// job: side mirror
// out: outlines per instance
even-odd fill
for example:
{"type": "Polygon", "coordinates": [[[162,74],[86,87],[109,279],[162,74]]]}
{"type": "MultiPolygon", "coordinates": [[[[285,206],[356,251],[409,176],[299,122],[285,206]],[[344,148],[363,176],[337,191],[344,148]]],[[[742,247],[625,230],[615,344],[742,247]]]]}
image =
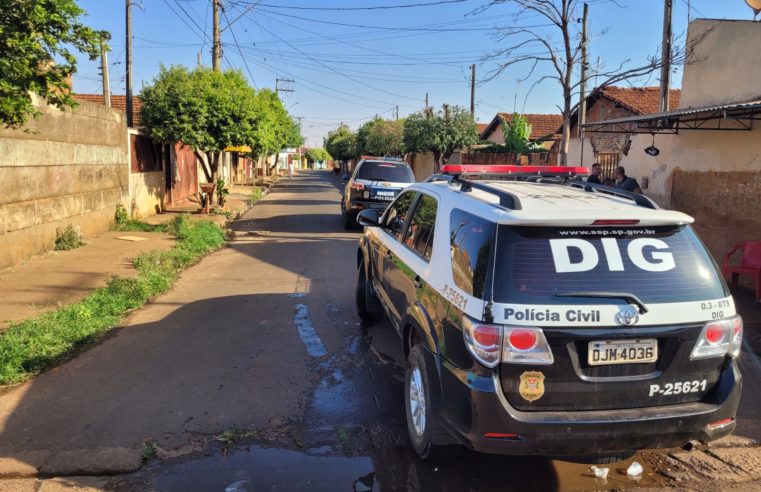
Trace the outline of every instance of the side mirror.
{"type": "Polygon", "coordinates": [[[381,211],[376,209],[367,209],[360,212],[357,217],[357,221],[361,226],[370,227],[377,227],[381,226],[380,221],[381,211]]]}
{"type": "Polygon", "coordinates": [[[348,181],[350,178],[349,174],[345,174],[342,176],[342,180],[344,181],[348,181]]]}

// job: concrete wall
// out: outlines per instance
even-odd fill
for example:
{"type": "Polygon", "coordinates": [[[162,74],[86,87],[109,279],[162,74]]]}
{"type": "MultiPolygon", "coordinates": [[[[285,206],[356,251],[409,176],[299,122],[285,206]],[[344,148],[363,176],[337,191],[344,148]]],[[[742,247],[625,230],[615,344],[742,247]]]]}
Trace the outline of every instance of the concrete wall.
{"type": "Polygon", "coordinates": [[[416,181],[423,181],[433,174],[435,161],[433,154],[430,151],[425,153],[412,153],[407,156],[407,161],[412,168],[416,181]]]}
{"type": "Polygon", "coordinates": [[[129,129],[129,146],[128,150],[130,162],[129,189],[129,212],[133,218],[143,218],[161,212],[164,207],[166,192],[166,178],[163,160],[170,160],[160,155],[154,156],[145,151],[145,145],[153,146],[152,142],[146,134],[138,130],[129,129]],[[136,147],[138,138],[144,144],[142,155],[136,147]]]}
{"type": "Polygon", "coordinates": [[[759,83],[761,79],[761,26],[758,22],[738,20],[714,20],[700,19],[690,23],[688,31],[688,49],[692,48],[692,53],[684,70],[683,85],[679,107],[686,108],[742,102],[758,99],[761,94],[759,83]]]}
{"type": "Polygon", "coordinates": [[[149,172],[130,173],[130,194],[131,216],[135,218],[141,218],[153,215],[162,211],[164,206],[164,201],[166,182],[165,172],[163,171],[149,172]]]}
{"type": "Polygon", "coordinates": [[[0,184],[3,188],[0,194],[0,268],[13,265],[24,259],[53,247],[57,229],[71,224],[79,227],[85,236],[95,235],[109,229],[117,204],[128,202],[127,130],[124,116],[119,112],[94,103],[83,102],[74,110],[60,111],[36,101],[42,116],[29,122],[25,131],[0,128],[0,184]]]}

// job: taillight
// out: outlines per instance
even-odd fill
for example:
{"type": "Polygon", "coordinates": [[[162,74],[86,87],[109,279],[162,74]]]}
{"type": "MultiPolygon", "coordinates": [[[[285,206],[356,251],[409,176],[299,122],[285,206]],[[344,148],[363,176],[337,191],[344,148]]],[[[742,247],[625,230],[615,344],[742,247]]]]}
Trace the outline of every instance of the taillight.
{"type": "Polygon", "coordinates": [[[500,361],[500,355],[502,343],[502,327],[497,325],[484,324],[471,319],[466,316],[463,319],[463,336],[467,347],[472,356],[479,362],[485,366],[492,368],[496,366],[500,361]]]}
{"type": "Polygon", "coordinates": [[[486,367],[492,368],[501,362],[508,363],[545,365],[554,363],[553,355],[542,330],[537,328],[512,327],[482,323],[464,316],[463,321],[463,335],[467,349],[475,359],[486,367]]]}
{"type": "Polygon", "coordinates": [[[365,185],[363,183],[353,182],[352,184],[351,182],[350,188],[353,190],[359,190],[357,191],[363,190],[365,189],[365,185]]]}
{"type": "Polygon", "coordinates": [[[502,361],[506,363],[543,365],[553,364],[554,360],[553,355],[542,329],[536,328],[511,327],[504,327],[504,342],[502,361]]]}
{"type": "Polygon", "coordinates": [[[741,317],[737,316],[732,318],[708,322],[703,328],[694,348],[690,356],[691,360],[718,357],[729,355],[736,358],[741,352],[743,326],[741,317]]]}

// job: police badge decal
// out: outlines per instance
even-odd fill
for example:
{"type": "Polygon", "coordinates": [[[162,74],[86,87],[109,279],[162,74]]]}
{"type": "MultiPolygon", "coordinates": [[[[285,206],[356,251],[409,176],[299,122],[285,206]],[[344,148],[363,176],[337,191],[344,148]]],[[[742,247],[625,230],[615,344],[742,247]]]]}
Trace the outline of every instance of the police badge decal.
{"type": "Polygon", "coordinates": [[[542,397],[545,391],[544,382],[544,374],[537,371],[526,371],[520,375],[519,393],[521,397],[530,402],[536,401],[542,397]]]}

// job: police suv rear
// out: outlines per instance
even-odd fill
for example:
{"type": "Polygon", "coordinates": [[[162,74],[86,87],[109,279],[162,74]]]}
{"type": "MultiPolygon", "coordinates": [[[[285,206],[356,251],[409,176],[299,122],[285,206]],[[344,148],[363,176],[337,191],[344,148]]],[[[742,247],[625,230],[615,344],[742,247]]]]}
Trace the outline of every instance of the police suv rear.
{"type": "Polygon", "coordinates": [[[360,316],[369,323],[384,311],[400,335],[408,362],[405,391],[408,431],[415,449],[423,458],[453,454],[461,444],[482,452],[525,455],[584,456],[611,460],[637,449],[679,446],[693,440],[708,442],[733,432],[742,381],[736,361],[740,354],[743,326],[718,268],[691,226],[693,219],[683,213],[660,209],[647,197],[578,180],[587,168],[490,166],[445,166],[446,174],[406,188],[385,212],[363,211],[358,220],[366,227],[358,251],[357,305],[360,316]],[[468,179],[468,173],[480,174],[484,179],[468,179]]]}
{"type": "Polygon", "coordinates": [[[377,157],[363,156],[346,184],[341,204],[341,211],[345,228],[356,226],[356,217],[359,212],[366,209],[373,209],[384,210],[401,190],[415,181],[414,175],[410,167],[404,160],[391,157],[377,157]]]}

